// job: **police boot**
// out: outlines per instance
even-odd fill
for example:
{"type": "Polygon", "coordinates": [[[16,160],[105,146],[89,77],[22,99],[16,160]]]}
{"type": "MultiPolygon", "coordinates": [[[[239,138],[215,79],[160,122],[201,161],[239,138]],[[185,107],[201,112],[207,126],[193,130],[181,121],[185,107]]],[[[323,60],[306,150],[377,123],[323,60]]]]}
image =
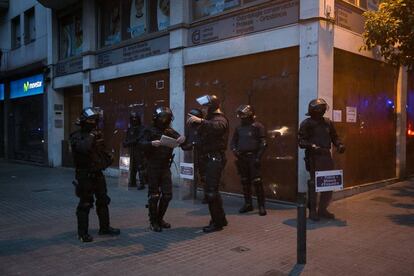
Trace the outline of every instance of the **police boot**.
{"type": "Polygon", "coordinates": [[[93,240],[92,236],[88,235],[88,231],[89,211],[90,207],[89,203],[82,204],[80,203],[77,208],[77,213],[76,211],[78,226],[78,239],[82,242],[92,242],[93,240]]]}
{"type": "Polygon", "coordinates": [[[319,210],[319,217],[321,217],[327,219],[335,219],[335,215],[327,210],[327,208],[331,200],[332,196],[332,192],[331,191],[329,192],[322,192],[320,197],[319,210]]]}
{"type": "Polygon", "coordinates": [[[170,194],[163,194],[160,200],[159,206],[158,209],[158,222],[160,227],[163,228],[171,228],[171,224],[167,222],[163,219],[169,204],[170,199],[171,201],[172,195],[170,194]]]}
{"type": "Polygon", "coordinates": [[[257,198],[259,210],[259,215],[261,216],[265,216],[267,213],[265,207],[265,198],[263,186],[262,182],[260,178],[256,178],[253,182],[254,187],[255,187],[257,198]]]}
{"type": "Polygon", "coordinates": [[[245,179],[242,183],[243,190],[245,202],[243,206],[239,209],[239,213],[246,213],[252,211],[253,211],[252,198],[251,192],[251,188],[250,183],[248,183],[245,179]]]}
{"type": "Polygon", "coordinates": [[[208,226],[203,227],[203,232],[208,233],[209,233],[222,230],[224,226],[226,226],[228,222],[227,222],[224,211],[222,207],[222,201],[220,196],[217,192],[215,193],[211,193],[207,194],[209,202],[208,202],[210,214],[211,216],[211,220],[208,226]]]}
{"type": "Polygon", "coordinates": [[[149,213],[150,225],[150,229],[155,232],[160,232],[163,230],[162,229],[159,224],[158,211],[158,204],[159,196],[158,194],[156,195],[150,195],[149,201],[148,204],[149,213]]]}
{"type": "Polygon", "coordinates": [[[308,189],[309,215],[309,219],[311,219],[313,221],[319,221],[319,217],[316,209],[317,205],[317,194],[315,191],[315,186],[313,181],[309,179],[308,184],[308,189]]]}
{"type": "Polygon", "coordinates": [[[106,235],[115,236],[120,234],[120,229],[111,227],[110,225],[108,228],[102,229],[99,230],[99,235],[106,235]]]}

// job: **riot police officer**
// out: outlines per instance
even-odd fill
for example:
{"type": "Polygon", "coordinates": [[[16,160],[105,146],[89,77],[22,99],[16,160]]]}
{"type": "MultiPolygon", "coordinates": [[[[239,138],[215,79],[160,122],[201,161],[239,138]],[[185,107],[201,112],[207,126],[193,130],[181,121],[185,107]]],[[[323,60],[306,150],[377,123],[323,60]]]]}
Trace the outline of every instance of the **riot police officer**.
{"type": "Polygon", "coordinates": [[[76,169],[76,182],[74,182],[76,189],[76,193],[80,200],[76,211],[78,226],[78,237],[83,242],[90,242],[94,239],[88,233],[89,212],[93,205],[95,195],[96,201],[96,212],[98,216],[100,226],[99,235],[120,235],[120,230],[110,226],[108,206],[111,200],[107,194],[105,178],[102,171],[111,165],[113,160],[112,155],[106,151],[102,134],[97,128],[99,118],[99,114],[96,109],[89,107],[83,110],[78,120],[78,125],[80,125],[80,130],[75,131],[70,135],[70,139],[74,162],[76,169]]]}
{"type": "Polygon", "coordinates": [[[139,186],[136,188],[139,190],[145,189],[145,184],[147,184],[147,180],[146,159],[142,149],[138,146],[138,142],[145,128],[141,123],[141,119],[138,113],[133,110],[130,114],[130,125],[127,131],[126,137],[123,143],[124,147],[129,148],[130,152],[130,168],[129,181],[128,186],[136,187],[136,175],[138,170],[139,176],[139,186]]]}
{"type": "Polygon", "coordinates": [[[265,137],[265,127],[259,122],[255,121],[254,109],[249,105],[240,105],[236,111],[238,117],[241,121],[241,125],[235,129],[231,142],[231,149],[237,159],[236,164],[241,180],[245,202],[239,211],[241,213],[245,213],[253,210],[251,186],[254,186],[256,191],[259,210],[259,216],[266,216],[265,203],[265,199],[262,180],[260,170],[261,158],[267,145],[265,137]]]}
{"type": "MultiPolygon", "coordinates": [[[[201,154],[201,148],[202,144],[201,137],[199,132],[200,124],[196,123],[187,124],[185,135],[186,139],[185,143],[181,146],[184,151],[192,151],[192,157],[194,165],[195,174],[198,174],[203,185],[204,195],[202,202],[203,204],[207,204],[206,192],[205,177],[205,163],[199,161],[203,160],[203,156],[201,154]]],[[[201,119],[204,117],[202,111],[196,108],[194,108],[189,111],[188,116],[195,116],[201,119]]],[[[198,179],[197,175],[195,175],[195,179],[198,179]]]]}
{"type": "Polygon", "coordinates": [[[192,116],[187,120],[187,124],[196,123],[200,124],[199,130],[202,143],[200,149],[205,165],[205,172],[207,195],[209,210],[211,216],[211,220],[208,226],[204,227],[203,231],[207,233],[222,230],[227,223],[222,201],[219,191],[220,178],[226,162],[225,152],[228,143],[229,129],[228,131],[229,125],[228,120],[220,109],[220,101],[218,97],[214,95],[205,95],[196,99],[197,101],[203,108],[207,114],[205,119],[192,116]]]}
{"type": "Polygon", "coordinates": [[[306,168],[310,174],[310,180],[308,181],[309,218],[312,220],[317,221],[320,217],[329,219],[333,219],[336,217],[330,212],[327,209],[332,197],[332,191],[325,192],[321,192],[318,209],[317,206],[317,194],[315,191],[315,171],[334,170],[334,164],[330,149],[333,143],[339,153],[343,153],[345,151],[345,147],[338,136],[333,123],[330,119],[323,116],[329,107],[324,99],[319,98],[311,101],[308,106],[308,112],[306,115],[311,117],[301,122],[298,135],[299,141],[299,147],[305,149],[305,160],[306,168]]]}
{"type": "Polygon", "coordinates": [[[164,220],[164,216],[167,210],[169,203],[172,198],[172,182],[170,168],[173,158],[173,148],[162,145],[160,140],[163,135],[176,139],[177,143],[181,144],[185,141],[185,137],[178,134],[170,125],[173,119],[173,113],[169,107],[157,107],[153,114],[153,122],[152,126],[146,129],[139,142],[140,146],[144,149],[148,162],[148,181],[149,185],[148,196],[148,204],[150,224],[151,231],[160,232],[164,228],[170,228],[171,224],[164,220]]]}

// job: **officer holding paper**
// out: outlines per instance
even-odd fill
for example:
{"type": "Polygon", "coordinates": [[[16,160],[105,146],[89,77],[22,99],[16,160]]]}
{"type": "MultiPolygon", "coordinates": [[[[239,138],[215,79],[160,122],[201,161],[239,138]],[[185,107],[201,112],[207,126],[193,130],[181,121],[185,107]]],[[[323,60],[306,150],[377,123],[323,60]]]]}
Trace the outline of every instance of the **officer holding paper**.
{"type": "Polygon", "coordinates": [[[310,174],[310,179],[308,182],[309,206],[310,212],[308,217],[312,220],[317,221],[320,217],[330,219],[334,219],[335,218],[334,214],[330,213],[327,209],[332,197],[332,191],[325,192],[321,192],[318,209],[317,206],[317,194],[315,190],[315,172],[318,171],[334,170],[334,165],[330,149],[333,143],[339,153],[345,153],[345,147],[340,140],[335,129],[334,125],[331,120],[323,116],[329,107],[324,99],[319,98],[311,101],[308,106],[308,113],[305,115],[310,117],[301,122],[298,137],[299,147],[305,149],[305,158],[306,168],[310,174]]]}
{"type": "Polygon", "coordinates": [[[147,168],[148,172],[148,181],[149,185],[148,196],[148,202],[150,225],[151,231],[160,232],[164,228],[169,228],[172,226],[164,220],[164,216],[167,210],[169,203],[172,198],[172,182],[170,168],[173,158],[173,148],[181,144],[185,141],[185,137],[176,132],[170,125],[174,117],[170,107],[157,107],[153,114],[153,124],[145,130],[139,142],[140,145],[145,152],[148,162],[147,168]]]}

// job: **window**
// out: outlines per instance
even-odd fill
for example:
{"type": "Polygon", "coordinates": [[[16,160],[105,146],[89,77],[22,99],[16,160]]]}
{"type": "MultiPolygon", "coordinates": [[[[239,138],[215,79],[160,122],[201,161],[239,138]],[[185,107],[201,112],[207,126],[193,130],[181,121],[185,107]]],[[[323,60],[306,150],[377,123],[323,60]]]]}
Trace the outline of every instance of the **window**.
{"type": "Polygon", "coordinates": [[[21,46],[21,39],[20,20],[20,16],[16,16],[18,17],[13,18],[11,22],[12,26],[12,48],[17,48],[21,46]]]}
{"type": "Polygon", "coordinates": [[[27,11],[26,11],[24,15],[25,21],[24,20],[25,30],[24,36],[25,38],[25,44],[29,43],[35,40],[36,35],[35,20],[35,11],[34,7],[27,11]]]}
{"type": "Polygon", "coordinates": [[[69,15],[60,18],[59,23],[59,55],[60,59],[68,58],[74,56],[80,55],[82,51],[83,39],[82,18],[82,14],[81,10],[77,10],[77,11],[69,15]]]}
{"type": "Polygon", "coordinates": [[[193,13],[193,19],[197,19],[213,15],[218,14],[227,10],[240,6],[240,0],[193,0],[193,5],[192,9],[193,13]]]}
{"type": "Polygon", "coordinates": [[[100,3],[100,46],[104,47],[116,44],[124,40],[139,37],[146,34],[167,29],[169,25],[170,0],[159,0],[155,1],[143,0],[102,0],[100,3]]]}
{"type": "Polygon", "coordinates": [[[378,9],[379,1],[381,0],[344,0],[344,1],[352,4],[366,10],[367,9],[373,10],[377,10],[378,9]]]}
{"type": "Polygon", "coordinates": [[[239,7],[246,7],[251,6],[270,1],[271,0],[192,0],[192,14],[193,20],[195,20],[214,15],[239,7]]]}

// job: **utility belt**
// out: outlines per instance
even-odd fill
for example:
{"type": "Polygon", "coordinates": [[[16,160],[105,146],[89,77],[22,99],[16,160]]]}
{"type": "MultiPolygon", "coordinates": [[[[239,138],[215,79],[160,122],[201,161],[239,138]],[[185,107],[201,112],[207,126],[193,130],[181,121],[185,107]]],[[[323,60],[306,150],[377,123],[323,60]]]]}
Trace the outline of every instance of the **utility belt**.
{"type": "Polygon", "coordinates": [[[250,158],[256,157],[257,153],[256,151],[249,151],[245,152],[240,152],[239,154],[241,157],[250,158]]]}
{"type": "Polygon", "coordinates": [[[98,177],[101,173],[101,171],[97,171],[85,169],[76,169],[76,176],[80,178],[94,178],[98,177]]]}
{"type": "Polygon", "coordinates": [[[214,161],[221,161],[225,160],[225,153],[221,151],[216,151],[218,152],[209,152],[203,155],[206,157],[206,158],[214,161]]]}

